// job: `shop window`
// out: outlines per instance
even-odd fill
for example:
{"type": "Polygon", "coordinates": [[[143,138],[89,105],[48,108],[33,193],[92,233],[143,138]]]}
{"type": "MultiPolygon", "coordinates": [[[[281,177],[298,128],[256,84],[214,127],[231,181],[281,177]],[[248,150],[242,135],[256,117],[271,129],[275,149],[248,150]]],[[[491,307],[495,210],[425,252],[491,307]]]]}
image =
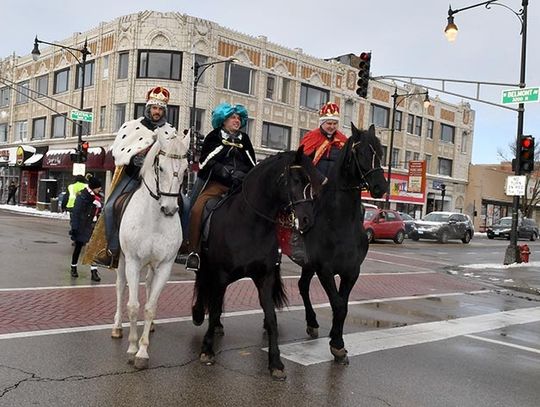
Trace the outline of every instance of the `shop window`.
{"type": "Polygon", "coordinates": [[[269,148],[277,150],[289,150],[290,146],[290,142],[291,128],[289,127],[279,125],[266,122],[264,121],[263,126],[262,138],[261,143],[263,147],[269,148]]]}

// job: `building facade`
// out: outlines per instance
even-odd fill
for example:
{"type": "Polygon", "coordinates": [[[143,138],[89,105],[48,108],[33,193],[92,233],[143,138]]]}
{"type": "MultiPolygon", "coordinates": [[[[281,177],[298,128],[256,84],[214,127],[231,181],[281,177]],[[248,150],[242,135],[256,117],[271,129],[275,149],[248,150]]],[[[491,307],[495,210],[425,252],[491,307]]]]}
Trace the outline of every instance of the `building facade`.
{"type": "MultiPolygon", "coordinates": [[[[147,89],[159,85],[170,89],[169,120],[178,129],[189,128],[193,96],[193,67],[195,62],[215,64],[205,70],[198,83],[194,125],[204,135],[211,130],[210,118],[213,107],[222,102],[240,103],[246,106],[251,116],[246,127],[260,159],[282,150],[296,149],[303,134],[318,125],[318,110],[327,100],[340,104],[342,131],[350,135],[350,121],[362,128],[374,123],[383,144],[388,149],[393,84],[372,81],[367,99],[361,99],[355,93],[358,70],[354,63],[340,58],[325,60],[306,55],[300,48],[291,49],[271,42],[264,36],[254,37],[223,27],[213,22],[179,13],[146,11],[120,17],[58,43],[79,50],[86,39],[90,52],[86,63],[83,109],[93,113],[93,122],[83,124],[83,137],[92,147],[86,170],[109,182],[112,165],[106,151],[122,122],[142,115],[147,89]]],[[[17,179],[26,190],[26,195],[39,194],[41,180],[57,180],[57,190],[61,191],[71,179],[70,151],[77,146],[77,125],[69,120],[70,110],[79,109],[81,87],[81,70],[75,57],[59,47],[42,47],[40,60],[34,61],[31,55],[6,57],[0,61],[0,156],[8,156],[0,162],[0,177],[17,179]],[[13,156],[20,146],[24,154],[18,159],[13,156]]],[[[435,97],[427,110],[417,98],[411,97],[399,104],[394,141],[392,207],[418,215],[440,207],[437,199],[440,183],[447,184],[445,209],[464,210],[464,195],[473,137],[474,113],[467,104],[452,105],[435,97]],[[410,160],[427,160],[427,188],[421,196],[407,196],[407,167],[410,160]]],[[[42,198],[35,196],[20,200],[29,204],[42,198]]],[[[414,92],[415,88],[399,87],[399,93],[414,92]]]]}

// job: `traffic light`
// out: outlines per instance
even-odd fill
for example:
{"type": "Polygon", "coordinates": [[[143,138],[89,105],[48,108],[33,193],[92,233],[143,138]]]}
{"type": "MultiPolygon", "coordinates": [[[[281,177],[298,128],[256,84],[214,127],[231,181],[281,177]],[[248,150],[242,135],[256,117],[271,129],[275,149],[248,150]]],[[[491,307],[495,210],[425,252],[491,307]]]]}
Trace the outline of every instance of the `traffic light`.
{"type": "Polygon", "coordinates": [[[81,143],[80,150],[80,162],[83,163],[87,161],[88,152],[89,144],[87,141],[85,141],[81,143]]]}
{"type": "Polygon", "coordinates": [[[359,78],[357,82],[358,87],[356,92],[361,98],[366,98],[368,91],[368,86],[370,75],[371,52],[362,52],[360,56],[359,69],[358,76],[359,78]]]}
{"type": "Polygon", "coordinates": [[[520,162],[520,174],[524,174],[532,172],[534,168],[535,148],[534,137],[528,135],[524,135],[520,137],[520,148],[519,152],[520,162]]]}

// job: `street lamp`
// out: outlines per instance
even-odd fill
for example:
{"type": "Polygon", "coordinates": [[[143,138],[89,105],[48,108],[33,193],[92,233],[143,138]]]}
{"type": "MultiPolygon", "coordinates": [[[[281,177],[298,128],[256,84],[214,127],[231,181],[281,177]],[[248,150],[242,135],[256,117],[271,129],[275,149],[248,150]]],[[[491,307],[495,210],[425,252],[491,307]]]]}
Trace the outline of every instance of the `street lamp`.
{"type": "MultiPolygon", "coordinates": [[[[194,61],[193,64],[193,90],[192,107],[190,117],[190,122],[191,138],[190,143],[191,163],[195,162],[195,151],[198,137],[196,129],[196,105],[198,84],[204,72],[209,68],[217,64],[232,62],[234,63],[238,59],[234,58],[230,58],[226,60],[223,60],[200,64],[196,59],[195,53],[193,56],[194,61]]],[[[193,171],[190,169],[188,176],[188,182],[187,191],[190,195],[194,181],[193,171]]]]}
{"type": "Polygon", "coordinates": [[[407,98],[412,96],[425,95],[424,102],[424,108],[428,108],[430,104],[429,98],[428,91],[416,93],[398,94],[397,91],[397,86],[392,96],[393,100],[391,129],[390,138],[388,161],[388,168],[387,172],[388,176],[388,190],[386,194],[386,209],[390,209],[390,205],[391,183],[392,161],[395,126],[395,118],[397,107],[401,102],[407,98]],[[397,98],[400,98],[399,102],[398,102],[397,98]]]}
{"type": "MultiPolygon", "coordinates": [[[[526,77],[526,54],[527,32],[527,18],[528,0],[522,0],[522,8],[517,12],[506,5],[498,2],[497,0],[483,2],[459,9],[453,11],[450,5],[448,12],[448,24],[444,31],[449,41],[454,41],[457,35],[458,29],[454,22],[454,15],[462,11],[482,6],[484,6],[488,9],[493,5],[500,6],[510,11],[517,17],[521,24],[521,45],[520,74],[519,87],[524,89],[526,77]]],[[[512,222],[510,243],[506,250],[504,264],[511,264],[520,260],[519,251],[517,245],[517,235],[519,204],[519,196],[514,196],[512,208],[512,222]]],[[[515,175],[520,176],[520,141],[523,134],[524,120],[524,103],[518,104],[518,117],[516,143],[515,175]]]]}
{"type": "MultiPolygon", "coordinates": [[[[86,60],[87,56],[91,54],[87,46],[87,40],[86,38],[83,47],[79,49],[59,44],[39,40],[36,35],[35,40],[34,47],[31,53],[34,61],[38,61],[41,55],[39,48],[39,44],[45,44],[67,50],[76,60],[79,64],[81,75],[81,80],[80,111],[83,111],[84,107],[85,74],[86,60]],[[80,52],[82,56],[81,60],[76,56],[74,52],[80,52]]],[[[82,121],[78,121],[78,141],[76,158],[77,156],[77,163],[82,163],[82,132],[83,130],[82,121]]]]}

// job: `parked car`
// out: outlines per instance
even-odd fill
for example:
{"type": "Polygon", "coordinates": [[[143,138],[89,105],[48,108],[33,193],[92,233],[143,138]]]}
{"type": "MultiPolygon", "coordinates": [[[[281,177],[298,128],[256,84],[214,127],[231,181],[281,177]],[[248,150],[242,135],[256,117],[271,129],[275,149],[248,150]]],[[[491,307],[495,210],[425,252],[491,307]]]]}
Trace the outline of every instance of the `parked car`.
{"type": "Polygon", "coordinates": [[[412,231],[415,227],[415,219],[411,216],[408,214],[403,212],[399,212],[400,216],[404,222],[405,226],[405,233],[407,237],[410,237],[410,235],[412,231]]]}
{"type": "Polygon", "coordinates": [[[417,242],[420,238],[425,239],[435,239],[442,243],[446,243],[450,239],[461,239],[463,243],[469,243],[474,235],[474,227],[469,216],[461,213],[447,212],[432,212],[425,215],[423,219],[415,222],[416,228],[412,231],[410,237],[417,242]]]}
{"type": "MultiPolygon", "coordinates": [[[[492,226],[488,227],[486,232],[489,239],[493,239],[497,237],[510,239],[510,234],[512,223],[512,217],[503,217],[493,224],[492,226]]],[[[534,219],[522,218],[518,222],[518,238],[525,238],[535,242],[539,235],[539,229],[534,219]]]]}
{"type": "Polygon", "coordinates": [[[365,209],[364,223],[363,224],[370,243],[377,239],[392,239],[395,243],[400,244],[402,243],[405,237],[405,225],[398,212],[393,210],[386,210],[377,208],[367,207],[365,209]]]}

